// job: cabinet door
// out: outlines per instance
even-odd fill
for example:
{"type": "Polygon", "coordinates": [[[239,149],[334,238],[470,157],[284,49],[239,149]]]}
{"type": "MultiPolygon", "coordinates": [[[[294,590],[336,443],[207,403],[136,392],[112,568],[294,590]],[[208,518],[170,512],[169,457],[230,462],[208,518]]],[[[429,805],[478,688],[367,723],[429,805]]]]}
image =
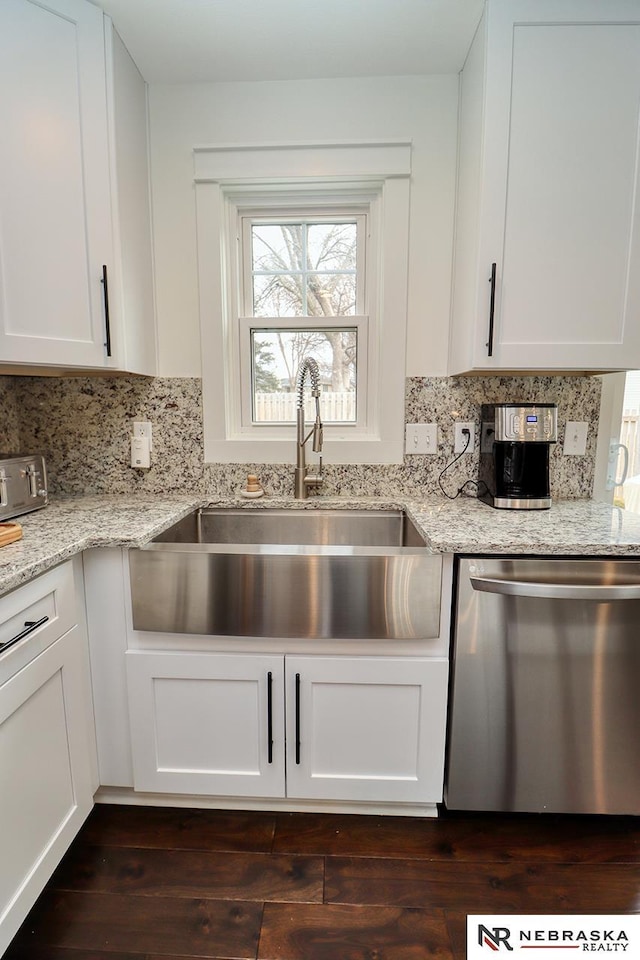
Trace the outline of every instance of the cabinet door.
{"type": "Polygon", "coordinates": [[[111,149],[111,180],[114,246],[114,265],[109,274],[109,296],[111,325],[119,369],[153,376],[157,374],[156,341],[153,284],[151,222],[148,156],[147,87],[135,64],[107,17],[105,25],[108,112],[111,149]]]}
{"type": "Polygon", "coordinates": [[[284,796],[284,672],[282,656],[268,656],[130,651],[126,653],[135,790],[189,794],[248,796],[284,796]]]}
{"type": "Polygon", "coordinates": [[[604,3],[567,0],[492,0],[468,61],[463,82],[458,232],[456,261],[462,275],[455,282],[451,373],[466,369],[576,370],[630,368],[640,365],[640,233],[638,165],[640,78],[640,18],[638,5],[619,0],[604,3]],[[492,263],[495,267],[493,355],[488,355],[492,263]],[[473,318],[466,330],[460,316],[464,313],[473,318]],[[479,196],[472,197],[474,179],[478,182],[479,196]],[[477,201],[477,217],[468,211],[477,201]],[[468,294],[459,285],[469,283],[468,294]]]}
{"type": "Polygon", "coordinates": [[[112,262],[103,13],[86,0],[47,0],[46,5],[28,0],[1,0],[0,15],[0,125],[0,362],[105,366],[105,324],[102,265],[112,262]]]}
{"type": "Polygon", "coordinates": [[[86,677],[81,633],[75,626],[0,687],[0,848],[2,855],[0,874],[0,954],[5,949],[92,807],[91,770],[87,731],[86,677]]]}
{"type": "Polygon", "coordinates": [[[297,798],[370,801],[396,801],[434,803],[442,799],[448,664],[446,659],[339,657],[304,657],[286,656],[287,707],[287,796],[297,798]]]}

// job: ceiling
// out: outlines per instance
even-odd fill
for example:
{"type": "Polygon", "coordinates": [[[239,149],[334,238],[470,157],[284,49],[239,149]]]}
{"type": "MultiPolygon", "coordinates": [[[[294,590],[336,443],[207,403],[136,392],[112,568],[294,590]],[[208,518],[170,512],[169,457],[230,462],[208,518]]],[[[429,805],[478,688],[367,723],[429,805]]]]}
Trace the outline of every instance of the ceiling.
{"type": "Polygon", "coordinates": [[[459,72],[483,8],[483,0],[92,0],[109,14],[145,79],[151,83],[181,83],[413,75],[459,72]]]}

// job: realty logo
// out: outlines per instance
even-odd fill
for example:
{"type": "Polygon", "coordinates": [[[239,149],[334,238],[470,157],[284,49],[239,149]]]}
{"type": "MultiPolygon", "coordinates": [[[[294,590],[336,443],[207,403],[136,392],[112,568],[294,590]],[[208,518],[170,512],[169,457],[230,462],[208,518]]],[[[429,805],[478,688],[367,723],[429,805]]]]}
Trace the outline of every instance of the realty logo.
{"type": "Polygon", "coordinates": [[[532,960],[537,957],[541,960],[568,960],[569,956],[577,959],[585,954],[613,954],[633,960],[640,960],[640,914],[628,915],[536,915],[467,915],[467,960],[490,960],[492,954],[499,953],[504,960],[516,960],[521,957],[532,960]]]}
{"type": "Polygon", "coordinates": [[[487,947],[494,951],[499,951],[503,947],[508,951],[514,951],[509,941],[511,934],[509,928],[503,927],[495,927],[489,928],[482,924],[478,924],[478,944],[483,947],[487,947]]]}

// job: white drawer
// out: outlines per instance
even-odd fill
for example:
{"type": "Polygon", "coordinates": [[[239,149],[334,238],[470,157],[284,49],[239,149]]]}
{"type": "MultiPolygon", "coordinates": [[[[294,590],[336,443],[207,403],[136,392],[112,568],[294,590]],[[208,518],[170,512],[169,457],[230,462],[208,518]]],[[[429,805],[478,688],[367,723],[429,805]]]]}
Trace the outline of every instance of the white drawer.
{"type": "Polygon", "coordinates": [[[72,563],[69,561],[45,573],[0,599],[0,648],[23,634],[22,638],[0,653],[0,684],[14,674],[52,643],[68,631],[77,621],[76,603],[72,563]]]}

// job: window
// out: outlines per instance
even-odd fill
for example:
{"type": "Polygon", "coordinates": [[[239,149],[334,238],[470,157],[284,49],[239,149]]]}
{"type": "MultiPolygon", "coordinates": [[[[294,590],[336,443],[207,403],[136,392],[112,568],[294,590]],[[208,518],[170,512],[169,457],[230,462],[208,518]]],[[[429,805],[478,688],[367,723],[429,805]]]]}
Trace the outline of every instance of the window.
{"type": "MultiPolygon", "coordinates": [[[[297,176],[290,179],[259,177],[257,171],[277,164],[269,150],[255,148],[229,148],[241,166],[254,168],[257,182],[237,182],[220,174],[233,168],[226,151],[196,151],[196,185],[203,363],[205,460],[221,462],[287,462],[292,460],[296,403],[295,381],[299,365],[307,355],[317,359],[321,375],[321,411],[325,426],[324,451],[328,462],[398,462],[402,460],[406,318],[406,280],[408,213],[408,177],[397,174],[390,180],[366,171],[363,178],[347,175],[319,179],[297,176]]],[[[325,167],[336,159],[330,147],[307,148],[325,167]]],[[[287,174],[288,150],[282,147],[283,176],[287,174]]],[[[338,150],[337,168],[344,167],[345,156],[338,150]]],[[[301,156],[292,148],[296,162],[301,156]]]]}
{"type": "MultiPolygon", "coordinates": [[[[246,384],[243,388],[243,424],[295,424],[295,385],[298,366],[309,355],[319,363],[321,378],[321,412],[324,423],[358,424],[358,408],[366,410],[365,380],[357,380],[360,355],[366,359],[369,322],[364,314],[367,213],[356,211],[341,215],[285,216],[241,215],[239,235],[241,242],[242,290],[240,348],[249,364],[246,384]]],[[[308,397],[310,417],[312,404],[308,397]]]]}

